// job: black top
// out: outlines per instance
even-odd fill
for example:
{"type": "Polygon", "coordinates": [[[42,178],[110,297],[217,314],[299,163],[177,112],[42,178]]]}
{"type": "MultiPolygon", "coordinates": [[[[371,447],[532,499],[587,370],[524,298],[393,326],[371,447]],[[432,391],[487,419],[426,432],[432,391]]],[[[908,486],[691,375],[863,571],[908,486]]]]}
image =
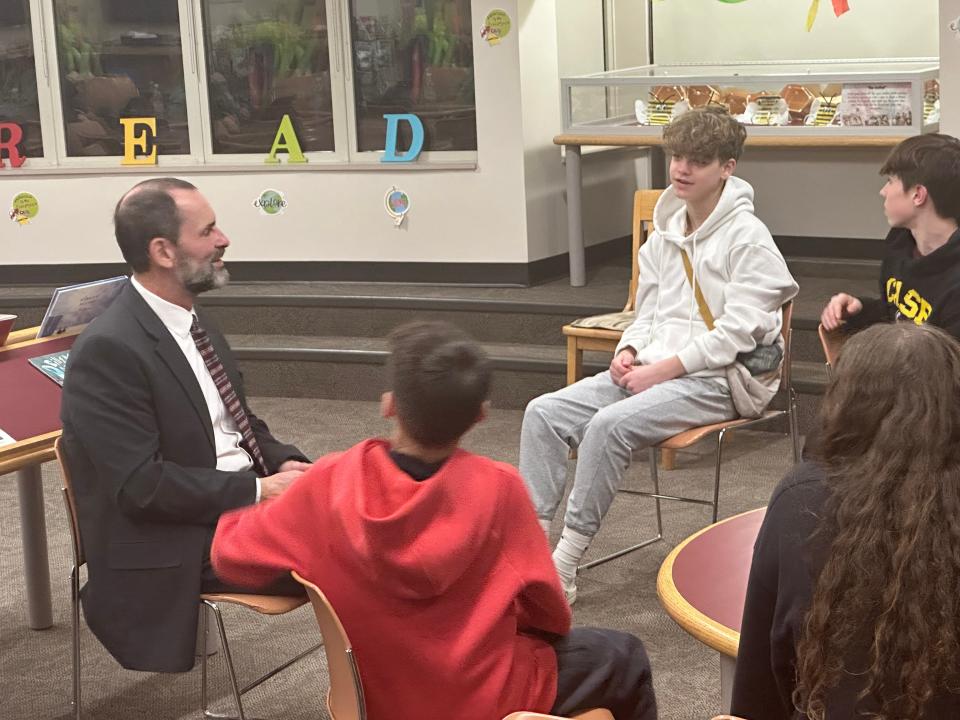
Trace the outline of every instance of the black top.
{"type": "Polygon", "coordinates": [[[416,457],[398,452],[394,450],[390,450],[389,455],[392,460],[398,467],[402,471],[418,482],[425,480],[437,473],[448,458],[432,463],[428,463],[416,457]]]}
{"type": "Polygon", "coordinates": [[[886,253],[882,262],[880,278],[880,298],[863,298],[863,311],[848,319],[847,327],[853,332],[878,322],[891,322],[895,320],[912,320],[918,324],[930,323],[945,330],[955,337],[960,337],[960,230],[956,231],[943,246],[925,256],[919,255],[915,239],[909,230],[902,228],[892,228],[886,239],[886,253]]]}
{"type": "MultiPolygon", "coordinates": [[[[734,683],[731,713],[748,720],[800,720],[807,717],[793,709],[791,698],[795,685],[795,657],[805,615],[810,605],[816,580],[826,556],[827,540],[808,542],[818,525],[823,506],[829,495],[822,466],[805,461],[794,468],[775,488],[756,542],[747,590],[734,683]]],[[[875,705],[865,702],[856,707],[856,696],[864,688],[865,676],[849,674],[827,696],[826,720],[848,720],[858,717],[854,710],[876,709],[875,705]]],[[[935,698],[925,717],[932,719],[960,717],[960,694],[935,698]]],[[[849,667],[865,669],[869,642],[866,638],[861,649],[848,662],[849,667]]]]}

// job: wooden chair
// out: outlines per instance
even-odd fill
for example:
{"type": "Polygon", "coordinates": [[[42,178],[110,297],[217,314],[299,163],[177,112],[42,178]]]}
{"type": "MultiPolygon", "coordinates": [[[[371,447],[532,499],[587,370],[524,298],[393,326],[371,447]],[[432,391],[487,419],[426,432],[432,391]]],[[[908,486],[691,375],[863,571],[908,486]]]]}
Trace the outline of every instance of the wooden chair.
{"type": "MultiPolygon", "coordinates": [[[[223,603],[238,605],[265,615],[278,615],[287,613],[306,604],[307,598],[246,594],[215,593],[201,595],[201,640],[206,641],[207,618],[204,605],[212,610],[216,619],[225,660],[228,669],[239,720],[246,720],[241,696],[297,661],[319,648],[319,644],[313,646],[264,675],[240,690],[227,639],[219,605],[223,603]]],[[[70,573],[72,637],[72,672],[73,686],[72,707],[75,720],[80,720],[82,715],[81,696],[80,607],[80,571],[86,560],[81,538],[74,493],[70,475],[61,446],[61,438],[57,438],[54,448],[63,479],[62,493],[65,501],[73,549],[74,563],[70,573]]],[[[201,703],[205,717],[223,719],[228,716],[216,714],[208,710],[207,695],[207,654],[205,646],[201,651],[202,665],[201,703]]]]}
{"type": "Polygon", "coordinates": [[[827,331],[821,323],[818,327],[818,333],[824,353],[828,375],[832,375],[832,370],[838,360],[841,349],[848,336],[839,330],[827,331]]]}
{"type": "Polygon", "coordinates": [[[654,498],[656,505],[657,532],[655,536],[629,547],[604,556],[579,566],[577,570],[584,570],[604,563],[643,548],[663,539],[663,533],[660,500],[670,500],[705,505],[712,508],[712,522],[717,523],[723,442],[727,433],[786,418],[791,438],[794,462],[799,462],[800,452],[796,413],[796,396],[791,382],[792,300],[782,306],[783,317],[781,334],[784,340],[784,351],[780,389],[785,391],[787,408],[783,410],[767,410],[758,418],[743,418],[692,428],[649,448],[649,463],[654,492],[621,489],[621,492],[654,498]],[[714,486],[712,500],[678,496],[660,494],[657,461],[657,449],[676,451],[687,448],[714,434],[717,438],[714,486]]]}
{"type": "MultiPolygon", "coordinates": [[[[505,720],[566,720],[558,716],[533,712],[522,711],[513,713],[502,719],[505,720]]],[[[572,720],[614,720],[614,716],[607,710],[603,709],[595,709],[573,716],[572,720]]]]}
{"type": "MultiPolygon", "coordinates": [[[[578,319],[562,328],[562,332],[567,338],[567,385],[573,384],[583,376],[583,352],[587,350],[614,353],[624,331],[633,320],[635,313],[635,304],[639,275],[639,250],[647,239],[653,220],[654,208],[663,191],[658,189],[636,190],[634,197],[632,228],[632,269],[627,298],[623,311],[615,313],[578,319]]],[[[673,450],[664,450],[661,457],[665,470],[673,469],[675,456],[673,450]]]]}
{"type": "MultiPolygon", "coordinates": [[[[291,576],[305,587],[314,610],[322,638],[328,663],[329,689],[327,695],[327,709],[331,720],[366,720],[366,710],[363,686],[350,640],[333,607],[320,589],[294,571],[291,576]]],[[[573,720],[614,720],[608,710],[597,709],[574,716],[573,720]]],[[[523,712],[516,712],[503,720],[534,720],[540,718],[554,718],[554,716],[523,712]]]]}

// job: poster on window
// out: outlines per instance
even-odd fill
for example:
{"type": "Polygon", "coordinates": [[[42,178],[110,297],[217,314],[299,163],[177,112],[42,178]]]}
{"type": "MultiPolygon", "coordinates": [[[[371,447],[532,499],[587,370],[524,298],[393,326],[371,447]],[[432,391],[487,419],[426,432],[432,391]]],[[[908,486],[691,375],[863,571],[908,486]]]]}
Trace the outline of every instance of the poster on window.
{"type": "Polygon", "coordinates": [[[867,84],[845,84],[842,90],[841,113],[841,124],[845,126],[912,126],[911,91],[911,83],[867,84]]]}

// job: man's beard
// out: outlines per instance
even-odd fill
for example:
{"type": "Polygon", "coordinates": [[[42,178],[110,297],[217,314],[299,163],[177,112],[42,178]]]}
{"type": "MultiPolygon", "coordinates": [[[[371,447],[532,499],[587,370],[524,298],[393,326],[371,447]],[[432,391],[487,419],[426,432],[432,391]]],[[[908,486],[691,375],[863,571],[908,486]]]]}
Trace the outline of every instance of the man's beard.
{"type": "Polygon", "coordinates": [[[229,273],[226,267],[216,268],[213,263],[222,257],[222,253],[207,262],[194,264],[187,258],[182,257],[178,259],[177,270],[177,275],[183,286],[193,295],[197,295],[207,291],[224,287],[229,281],[229,273]]]}

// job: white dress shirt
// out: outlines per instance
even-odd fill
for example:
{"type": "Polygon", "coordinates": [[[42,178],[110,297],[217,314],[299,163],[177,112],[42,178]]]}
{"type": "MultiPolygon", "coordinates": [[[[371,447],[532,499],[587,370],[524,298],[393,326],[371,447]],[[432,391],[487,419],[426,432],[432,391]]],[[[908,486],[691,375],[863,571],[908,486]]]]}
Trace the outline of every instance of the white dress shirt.
{"type": "MultiPolygon", "coordinates": [[[[208,410],[214,435],[217,460],[216,469],[227,471],[245,471],[253,468],[253,459],[240,444],[242,436],[233,417],[227,410],[205,363],[190,333],[190,328],[195,316],[194,312],[169,302],[148,290],[131,275],[131,283],[170,333],[183,353],[198,382],[208,410]]],[[[260,478],[256,480],[256,502],[260,497],[260,478]]]]}

